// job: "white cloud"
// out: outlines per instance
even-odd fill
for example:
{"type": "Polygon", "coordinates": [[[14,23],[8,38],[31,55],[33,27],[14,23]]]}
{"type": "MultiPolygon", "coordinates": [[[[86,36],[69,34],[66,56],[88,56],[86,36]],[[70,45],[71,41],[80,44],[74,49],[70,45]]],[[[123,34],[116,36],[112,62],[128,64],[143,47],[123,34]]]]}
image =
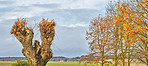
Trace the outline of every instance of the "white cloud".
{"type": "Polygon", "coordinates": [[[78,27],[87,27],[89,25],[85,24],[82,24],[79,23],[75,24],[65,25],[61,25],[61,26],[73,28],[78,27]]]}
{"type": "Polygon", "coordinates": [[[55,0],[53,1],[48,2],[51,3],[56,3],[61,4],[61,9],[79,9],[83,8],[96,9],[100,9],[104,8],[104,7],[109,0],[55,0]]]}
{"type": "Polygon", "coordinates": [[[62,3],[66,5],[64,5],[61,7],[67,9],[68,8],[75,9],[86,8],[95,9],[99,9],[103,7],[104,8],[105,1],[106,2],[109,0],[75,0],[77,1],[66,2],[66,4],[65,3],[62,3]],[[98,6],[97,7],[97,5],[98,5],[98,6]]]}
{"type": "Polygon", "coordinates": [[[6,12],[6,13],[3,13],[3,15],[0,16],[0,18],[1,20],[8,20],[8,19],[17,19],[17,18],[30,18],[30,17],[39,16],[41,15],[41,13],[44,13],[45,11],[49,11],[49,9],[46,9],[46,8],[41,8],[41,7],[32,7],[31,5],[29,8],[22,9],[22,11],[20,10],[21,8],[20,6],[19,9],[18,9],[18,7],[17,7],[10,11],[6,12]],[[17,11],[17,10],[19,10],[17,11]],[[24,10],[24,11],[23,11],[24,10]]]}
{"type": "Polygon", "coordinates": [[[51,1],[47,0],[39,1],[41,0],[9,0],[11,1],[7,0],[5,1],[0,1],[2,3],[7,3],[6,5],[4,4],[1,6],[6,6],[2,8],[9,8],[8,12],[4,13],[3,12],[3,16],[0,16],[1,21],[7,19],[12,19],[21,18],[19,17],[24,18],[28,18],[36,16],[42,16],[41,12],[42,13],[49,11],[55,11],[61,9],[90,9],[95,10],[93,9],[98,10],[105,10],[105,6],[104,8],[105,3],[109,0],[55,0],[51,1]],[[49,6],[47,7],[50,7],[50,6],[54,8],[51,8],[44,7],[48,5],[49,3],[49,6]],[[55,3],[56,4],[60,6],[58,7],[56,7],[55,3]],[[55,5],[54,7],[52,6],[51,5],[55,5]],[[36,7],[36,6],[40,6],[41,7],[36,7]],[[54,9],[57,8],[59,9],[54,9]],[[35,4],[37,5],[34,5],[35,4]]]}
{"type": "Polygon", "coordinates": [[[79,56],[87,54],[88,50],[88,47],[87,40],[85,40],[86,30],[87,27],[76,27],[74,28],[72,27],[58,26],[56,28],[56,33],[54,45],[53,43],[52,46],[54,56],[56,56],[60,55],[70,57],[79,56]]]}
{"type": "Polygon", "coordinates": [[[10,7],[14,6],[12,7],[17,6],[29,6],[33,4],[51,4],[52,3],[61,4],[60,8],[63,9],[76,9],[85,8],[96,9],[100,9],[101,6],[101,8],[104,7],[109,0],[51,0],[53,1],[49,0],[41,0],[43,1],[39,0],[12,0],[8,1],[10,0],[6,0],[7,2],[11,2],[9,1],[14,2],[10,4],[12,5],[4,5],[7,6],[12,6],[10,7]]]}

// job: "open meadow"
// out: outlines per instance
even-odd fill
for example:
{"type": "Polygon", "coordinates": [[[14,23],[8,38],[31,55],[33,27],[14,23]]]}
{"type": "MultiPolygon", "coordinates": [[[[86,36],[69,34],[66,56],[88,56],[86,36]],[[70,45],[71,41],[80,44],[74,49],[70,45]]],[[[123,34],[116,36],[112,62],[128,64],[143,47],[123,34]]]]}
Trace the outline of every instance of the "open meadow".
{"type": "Polygon", "coordinates": [[[11,66],[12,63],[15,63],[15,61],[0,61],[0,66],[11,66]]]}
{"type": "MultiPolygon", "coordinates": [[[[79,62],[48,62],[46,66],[86,66],[83,64],[79,64],[79,62]]],[[[12,66],[10,65],[16,62],[14,61],[0,61],[0,66],[12,66]]],[[[131,66],[147,66],[145,64],[141,63],[131,63],[131,66]]],[[[110,64],[109,66],[114,66],[110,64]]],[[[91,66],[93,65],[88,65],[91,66]]],[[[94,64],[94,66],[95,66],[95,65],[94,64]]]]}
{"type": "MultiPolygon", "coordinates": [[[[46,66],[83,66],[85,66],[81,64],[81,65],[78,63],[80,62],[48,62],[46,66]]],[[[0,66],[12,66],[10,65],[16,62],[14,61],[0,61],[0,66]]]]}

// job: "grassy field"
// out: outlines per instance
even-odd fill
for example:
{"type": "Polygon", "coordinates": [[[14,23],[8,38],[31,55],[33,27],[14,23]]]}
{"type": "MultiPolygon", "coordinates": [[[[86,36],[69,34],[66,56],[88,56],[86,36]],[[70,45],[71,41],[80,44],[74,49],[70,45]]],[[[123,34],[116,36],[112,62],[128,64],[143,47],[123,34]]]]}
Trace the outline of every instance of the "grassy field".
{"type": "Polygon", "coordinates": [[[0,61],[0,66],[11,66],[12,63],[15,63],[15,61],[0,61]]]}
{"type": "MultiPolygon", "coordinates": [[[[46,66],[79,66],[81,65],[77,62],[48,62],[46,66]]],[[[83,64],[83,66],[84,66],[84,65],[83,64]]]]}
{"type": "MultiPolygon", "coordinates": [[[[84,65],[80,64],[82,65],[79,65],[79,62],[48,62],[46,66],[84,66],[84,65]]],[[[15,61],[0,61],[0,66],[11,66],[12,63],[15,63],[15,61]]]]}
{"type": "MultiPolygon", "coordinates": [[[[46,66],[86,66],[83,64],[80,65],[79,62],[48,62],[46,66]]],[[[15,63],[15,61],[0,61],[0,66],[11,66],[12,63],[15,63]]],[[[147,66],[145,64],[141,63],[131,63],[131,66],[147,66]]],[[[91,66],[93,65],[88,65],[91,66]]],[[[109,65],[112,66],[114,65],[109,65]]]]}

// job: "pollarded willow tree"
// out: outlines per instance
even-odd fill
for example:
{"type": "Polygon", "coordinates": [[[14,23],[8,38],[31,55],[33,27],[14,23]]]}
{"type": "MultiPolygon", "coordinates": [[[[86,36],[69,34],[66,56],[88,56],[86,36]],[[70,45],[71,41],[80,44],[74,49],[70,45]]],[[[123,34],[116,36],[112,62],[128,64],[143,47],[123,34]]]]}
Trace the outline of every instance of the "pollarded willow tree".
{"type": "Polygon", "coordinates": [[[55,35],[55,31],[54,26],[55,28],[55,23],[54,21],[48,22],[48,18],[47,20],[43,19],[39,24],[40,31],[41,35],[41,38],[42,42],[40,46],[40,42],[37,40],[35,40],[34,44],[34,46],[32,41],[34,34],[33,30],[32,28],[28,28],[26,25],[26,21],[25,19],[19,20],[19,19],[14,23],[13,28],[12,28],[10,33],[13,34],[14,34],[14,35],[21,43],[23,47],[22,51],[23,55],[27,58],[30,65],[31,66],[45,66],[48,61],[49,61],[52,56],[52,52],[50,46],[52,45],[52,41],[53,41],[55,35]]]}

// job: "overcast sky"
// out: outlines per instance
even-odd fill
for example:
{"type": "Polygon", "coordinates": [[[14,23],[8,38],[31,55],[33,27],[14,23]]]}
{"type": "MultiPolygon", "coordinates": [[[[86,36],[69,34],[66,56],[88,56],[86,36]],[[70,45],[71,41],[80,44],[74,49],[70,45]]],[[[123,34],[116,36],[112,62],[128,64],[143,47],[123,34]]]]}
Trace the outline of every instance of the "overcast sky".
{"type": "MultiPolygon", "coordinates": [[[[55,56],[75,57],[77,56],[86,55],[89,51],[88,42],[89,41],[85,40],[86,34],[86,30],[87,32],[91,19],[92,19],[100,14],[104,15],[105,11],[105,7],[109,0],[0,0],[0,51],[0,57],[7,56],[11,57],[14,56],[23,56],[21,51],[23,47],[22,46],[20,42],[12,35],[10,33],[12,26],[18,17],[19,18],[26,18],[27,20],[28,26],[34,26],[34,24],[39,23],[42,19],[43,18],[49,18],[49,20],[55,19],[54,20],[56,23],[56,28],[55,26],[56,34],[55,39],[54,39],[52,47],[54,57],[55,56]]],[[[39,32],[37,28],[34,28],[35,35],[33,40],[40,40],[40,37],[39,32]]]]}

